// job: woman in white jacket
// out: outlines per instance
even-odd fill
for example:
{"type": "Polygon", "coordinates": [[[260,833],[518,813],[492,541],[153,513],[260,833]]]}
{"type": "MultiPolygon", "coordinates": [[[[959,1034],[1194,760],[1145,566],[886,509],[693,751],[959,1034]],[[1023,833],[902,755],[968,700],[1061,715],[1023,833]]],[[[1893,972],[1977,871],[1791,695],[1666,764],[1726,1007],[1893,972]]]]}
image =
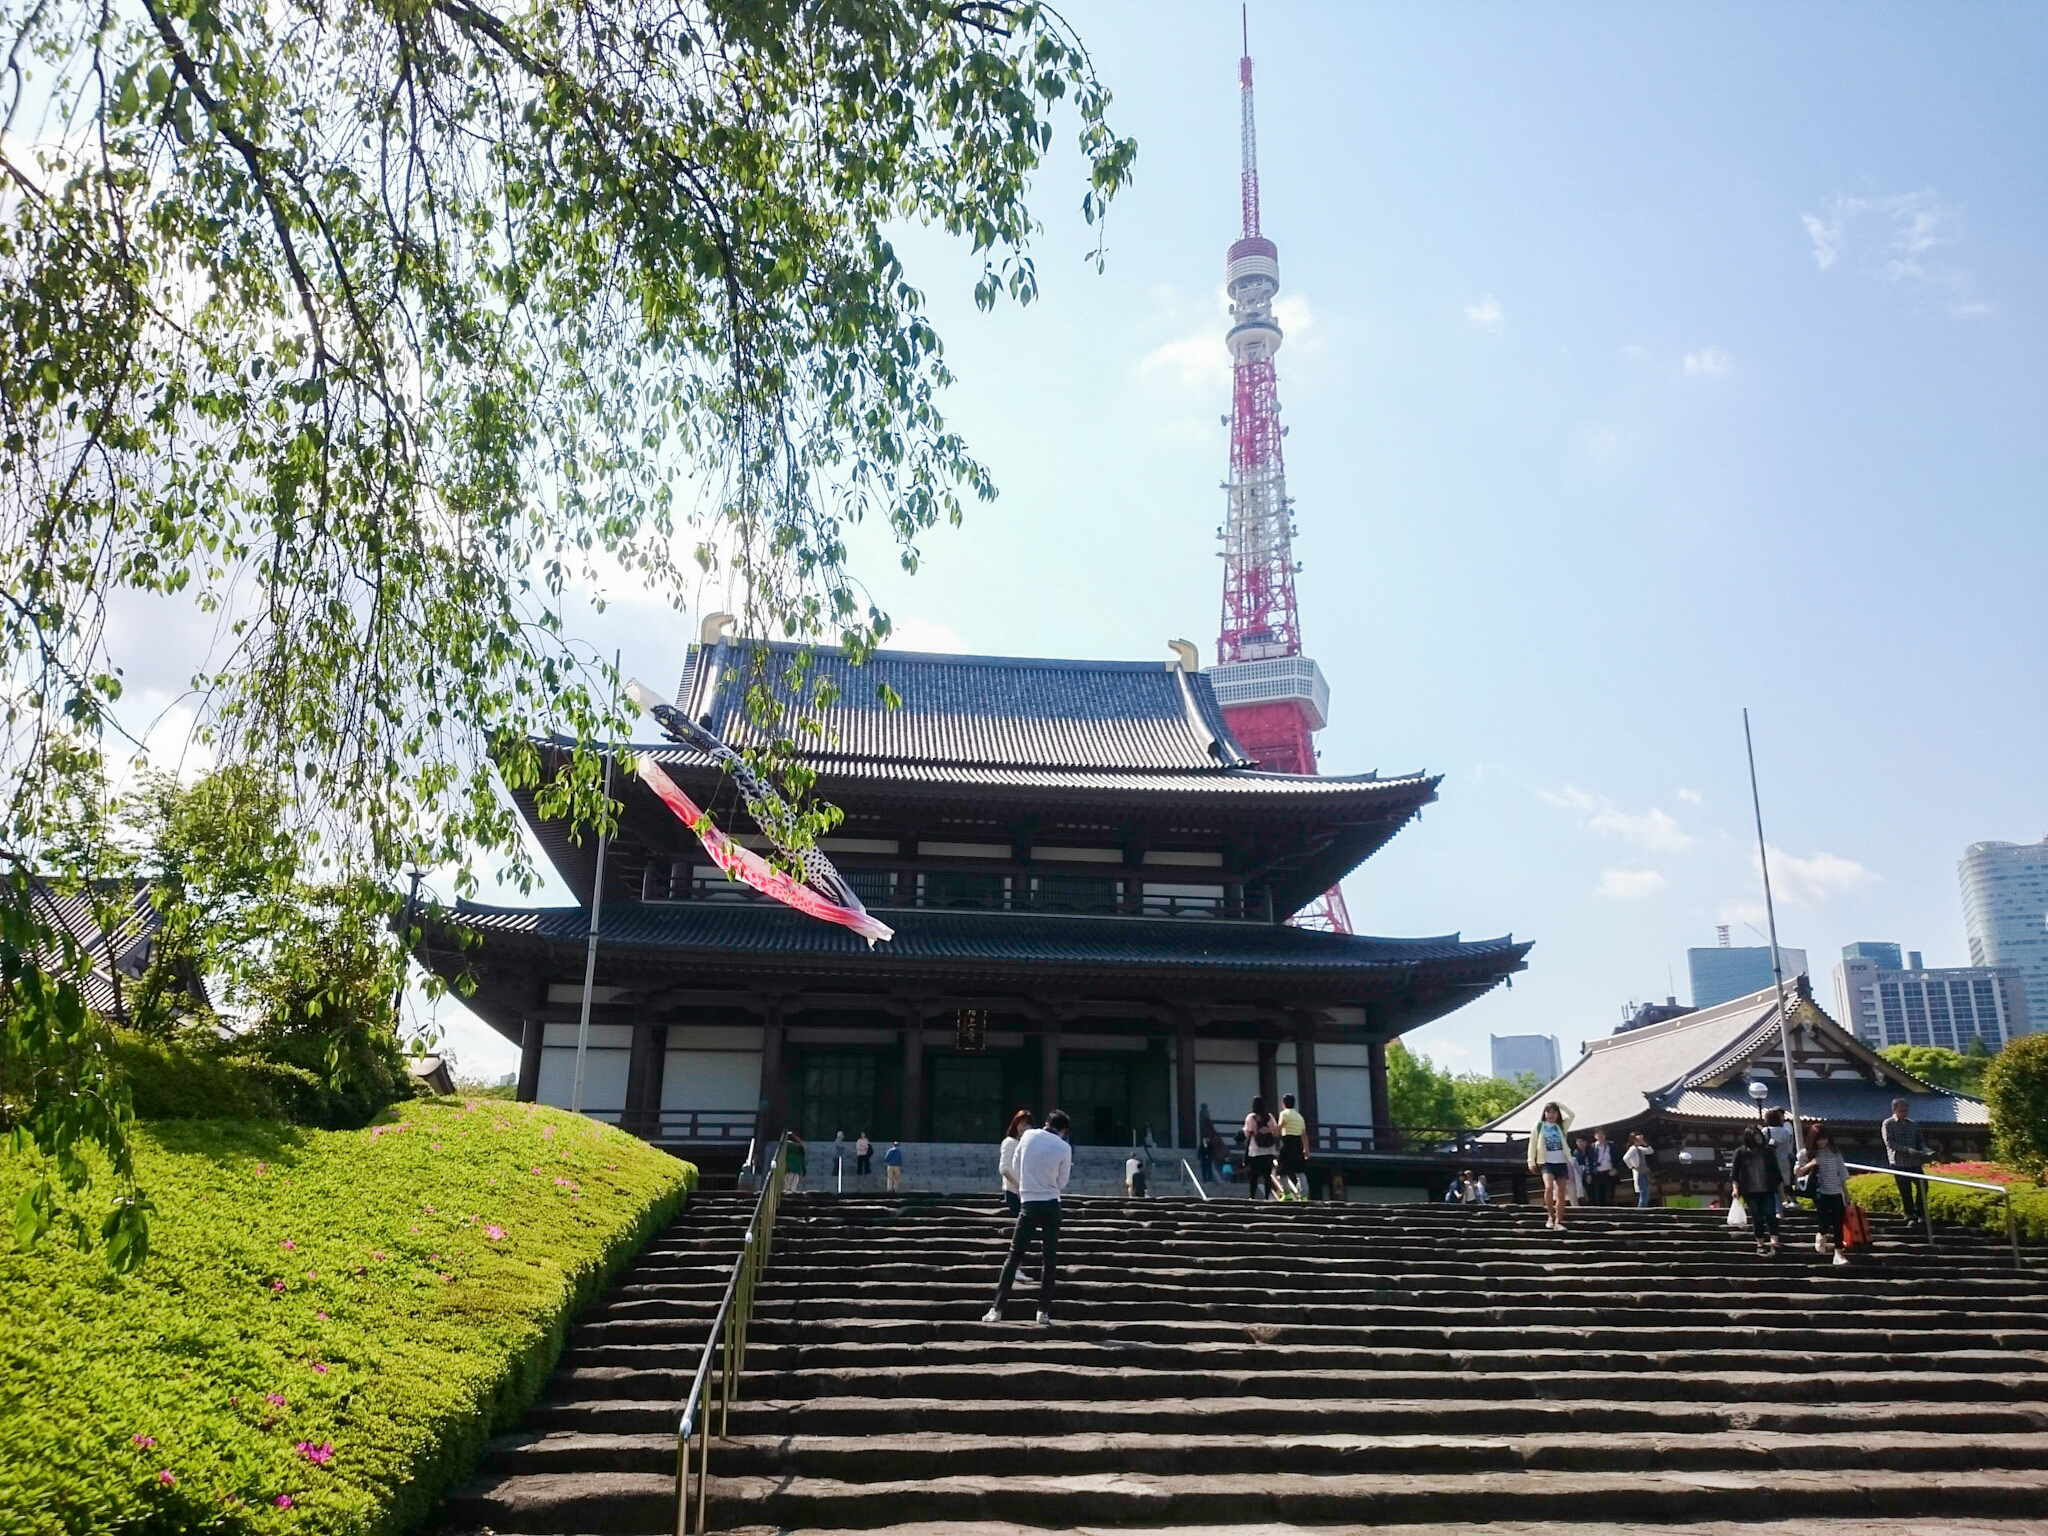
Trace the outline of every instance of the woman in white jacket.
{"type": "Polygon", "coordinates": [[[1023,1134],[1031,1127],[1032,1117],[1029,1109],[1020,1109],[1012,1116],[999,1149],[999,1176],[1004,1204],[1011,1217],[1018,1216],[1020,1209],[1020,1188],[1018,1177],[1017,1156],[1023,1134]]]}
{"type": "Polygon", "coordinates": [[[1527,1157],[1529,1171],[1542,1174],[1542,1191],[1547,1230],[1560,1231],[1564,1229],[1564,1213],[1571,1192],[1574,1167],[1566,1132],[1571,1122],[1571,1114],[1553,1100],[1544,1106],[1539,1121],[1529,1137],[1527,1157]]]}

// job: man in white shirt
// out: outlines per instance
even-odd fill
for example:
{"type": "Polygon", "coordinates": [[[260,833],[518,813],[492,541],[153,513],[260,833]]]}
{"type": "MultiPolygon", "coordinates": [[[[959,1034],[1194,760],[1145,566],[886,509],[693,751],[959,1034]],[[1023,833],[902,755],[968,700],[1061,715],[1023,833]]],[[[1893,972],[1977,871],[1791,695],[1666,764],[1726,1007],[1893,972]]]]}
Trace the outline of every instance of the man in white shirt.
{"type": "Polygon", "coordinates": [[[1000,1323],[1007,1297],[1034,1232],[1042,1245],[1038,1323],[1050,1324],[1050,1308],[1054,1287],[1062,1195],[1068,1185],[1073,1155],[1066,1138],[1070,1118],[1062,1110],[1052,1110],[1043,1128],[1028,1130],[1020,1141],[1015,1157],[1020,1207],[1008,1258],[1001,1273],[994,1301],[982,1320],[986,1323],[1000,1323]]]}

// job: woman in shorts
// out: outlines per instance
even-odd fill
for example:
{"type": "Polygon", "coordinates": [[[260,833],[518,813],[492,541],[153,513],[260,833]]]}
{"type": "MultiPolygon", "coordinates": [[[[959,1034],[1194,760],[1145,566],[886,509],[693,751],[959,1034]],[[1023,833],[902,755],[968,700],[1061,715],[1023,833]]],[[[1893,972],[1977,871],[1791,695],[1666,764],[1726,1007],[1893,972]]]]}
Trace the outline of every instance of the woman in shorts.
{"type": "Polygon", "coordinates": [[[1529,1171],[1542,1174],[1542,1192],[1547,1231],[1564,1230],[1564,1214],[1572,1187],[1573,1168],[1572,1151],[1566,1133],[1571,1117],[1558,1102],[1552,1101],[1544,1106],[1538,1123],[1529,1139],[1527,1155],[1529,1171]]]}

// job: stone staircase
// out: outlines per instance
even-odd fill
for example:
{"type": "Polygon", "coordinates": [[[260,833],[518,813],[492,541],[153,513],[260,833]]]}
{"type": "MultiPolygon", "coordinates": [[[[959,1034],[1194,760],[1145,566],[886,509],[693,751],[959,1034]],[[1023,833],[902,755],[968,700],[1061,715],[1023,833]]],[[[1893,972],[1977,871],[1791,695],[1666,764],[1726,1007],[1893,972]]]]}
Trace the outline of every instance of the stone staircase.
{"type": "MultiPolygon", "coordinates": [[[[712,1445],[711,1525],[726,1532],[1008,1536],[1047,1531],[1364,1532],[1609,1536],[1650,1527],[1678,1536],[1723,1532],[2048,1534],[2048,1285],[1983,1235],[1945,1232],[1932,1253],[1881,1221],[1878,1255],[1838,1269],[1811,1251],[1811,1223],[1795,1217],[1784,1256],[1764,1260],[1713,1211],[1578,1210],[1565,1234],[1545,1233],[1537,1207],[1264,1205],[1083,1199],[1068,1202],[1054,1324],[1040,1328],[1021,1283],[1003,1325],[981,1325],[1009,1230],[991,1200],[808,1196],[786,1202],[730,1439],[712,1445]]],[[[481,1478],[448,1504],[448,1531],[647,1534],[672,1529],[675,1420],[718,1293],[715,1258],[735,1251],[741,1205],[702,1200],[586,1319],[528,1427],[495,1443],[481,1478]]]]}
{"type": "MultiPolygon", "coordinates": [[[[904,1143],[903,1193],[997,1197],[997,1146],[992,1143],[904,1143]]],[[[872,1194],[886,1192],[881,1157],[888,1143],[876,1143],[871,1174],[858,1176],[850,1142],[844,1158],[843,1180],[834,1174],[835,1154],[830,1140],[808,1144],[806,1190],[818,1194],[872,1194]]],[[[1123,1196],[1128,1147],[1075,1146],[1069,1185],[1069,1196],[1123,1196]]],[[[1152,1153],[1152,1195],[1194,1197],[1194,1187],[1180,1165],[1183,1156],[1192,1167],[1195,1154],[1160,1148],[1152,1153]]],[[[1212,1199],[1246,1196],[1246,1184],[1212,1181],[1205,1190],[1212,1199]]]]}

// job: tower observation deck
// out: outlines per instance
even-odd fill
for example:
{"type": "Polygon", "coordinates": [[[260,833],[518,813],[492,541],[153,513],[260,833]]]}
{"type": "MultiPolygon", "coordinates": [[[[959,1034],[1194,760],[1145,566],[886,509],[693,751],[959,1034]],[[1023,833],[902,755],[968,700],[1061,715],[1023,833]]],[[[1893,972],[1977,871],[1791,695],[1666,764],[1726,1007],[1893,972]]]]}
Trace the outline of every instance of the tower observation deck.
{"type": "MultiPolygon", "coordinates": [[[[1233,360],[1233,396],[1226,520],[1218,532],[1225,572],[1217,664],[1207,672],[1232,732],[1263,769],[1313,776],[1317,770],[1312,734],[1326,724],[1329,691],[1318,664],[1303,653],[1295,581],[1293,500],[1287,494],[1274,360],[1284,336],[1271,308],[1280,288],[1277,246],[1261,232],[1252,67],[1247,41],[1240,63],[1241,125],[1241,236],[1227,252],[1226,285],[1232,320],[1225,339],[1233,360]]],[[[1351,931],[1341,892],[1334,887],[1295,919],[1301,926],[1351,931]]]]}

